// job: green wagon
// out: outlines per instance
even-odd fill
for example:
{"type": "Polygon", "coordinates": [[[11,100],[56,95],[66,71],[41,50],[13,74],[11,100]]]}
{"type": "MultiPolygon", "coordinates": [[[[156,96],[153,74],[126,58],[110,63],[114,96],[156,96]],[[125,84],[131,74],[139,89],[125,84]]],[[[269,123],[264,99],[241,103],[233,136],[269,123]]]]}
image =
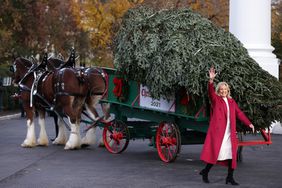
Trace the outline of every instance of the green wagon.
{"type": "MultiPolygon", "coordinates": [[[[125,80],[119,76],[115,70],[106,68],[104,70],[107,74],[108,89],[107,93],[107,97],[100,101],[102,103],[110,103],[110,113],[114,114],[114,121],[107,123],[103,123],[103,140],[108,151],[112,153],[122,153],[127,147],[130,139],[150,139],[152,143],[157,149],[160,159],[165,162],[171,162],[175,160],[180,152],[181,145],[194,144],[203,144],[209,124],[209,108],[201,103],[196,104],[188,101],[190,99],[182,100],[185,99],[180,91],[173,96],[171,100],[161,100],[152,99],[146,87],[135,81],[125,80]]],[[[240,147],[247,145],[264,144],[270,144],[271,142],[269,133],[268,135],[263,131],[265,137],[265,141],[253,142],[239,142],[240,147]]]]}

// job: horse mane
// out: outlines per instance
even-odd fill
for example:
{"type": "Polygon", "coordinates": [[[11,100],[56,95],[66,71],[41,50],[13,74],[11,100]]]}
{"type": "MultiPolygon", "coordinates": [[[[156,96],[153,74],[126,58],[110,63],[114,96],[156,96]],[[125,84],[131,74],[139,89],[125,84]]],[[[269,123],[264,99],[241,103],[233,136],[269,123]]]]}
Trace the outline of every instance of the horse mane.
{"type": "Polygon", "coordinates": [[[29,67],[31,67],[33,64],[31,61],[26,58],[22,57],[18,57],[17,59],[16,57],[16,61],[18,61],[22,62],[24,66],[29,67]]]}

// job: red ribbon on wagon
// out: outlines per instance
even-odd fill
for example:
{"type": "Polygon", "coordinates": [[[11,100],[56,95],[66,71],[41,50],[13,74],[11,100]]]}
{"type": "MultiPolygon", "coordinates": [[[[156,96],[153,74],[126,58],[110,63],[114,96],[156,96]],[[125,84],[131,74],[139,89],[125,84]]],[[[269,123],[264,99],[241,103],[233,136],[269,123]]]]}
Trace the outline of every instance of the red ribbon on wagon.
{"type": "Polygon", "coordinates": [[[116,97],[120,97],[122,96],[122,92],[123,82],[121,78],[119,78],[115,77],[113,80],[113,82],[115,86],[113,90],[113,92],[116,97]]]}

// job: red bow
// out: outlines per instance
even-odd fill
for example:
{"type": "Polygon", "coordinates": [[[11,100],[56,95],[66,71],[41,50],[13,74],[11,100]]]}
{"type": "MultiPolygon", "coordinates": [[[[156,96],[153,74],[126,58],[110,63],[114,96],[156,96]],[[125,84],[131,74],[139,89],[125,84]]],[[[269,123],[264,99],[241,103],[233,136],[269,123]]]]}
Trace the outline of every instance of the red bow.
{"type": "Polygon", "coordinates": [[[181,98],[180,103],[183,105],[188,105],[190,98],[189,96],[185,95],[181,98]]]}
{"type": "Polygon", "coordinates": [[[122,93],[123,82],[121,78],[119,78],[115,77],[113,80],[113,82],[115,86],[113,90],[114,95],[117,97],[121,97],[122,93]]]}

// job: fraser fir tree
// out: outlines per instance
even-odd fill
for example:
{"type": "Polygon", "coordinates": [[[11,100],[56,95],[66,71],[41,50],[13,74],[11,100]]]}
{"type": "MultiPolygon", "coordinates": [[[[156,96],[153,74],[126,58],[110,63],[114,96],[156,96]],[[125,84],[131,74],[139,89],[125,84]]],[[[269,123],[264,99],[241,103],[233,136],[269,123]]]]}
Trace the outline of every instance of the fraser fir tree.
{"type": "Polygon", "coordinates": [[[204,102],[207,101],[207,93],[208,71],[211,66],[214,66],[218,73],[216,82],[225,81],[230,84],[232,96],[257,128],[261,127],[266,128],[275,120],[282,121],[282,84],[277,79],[264,70],[249,56],[247,51],[239,40],[230,33],[216,26],[211,22],[188,8],[184,8],[176,10],[165,10],[155,11],[147,7],[141,6],[130,10],[123,16],[123,22],[115,41],[114,56],[114,65],[120,71],[126,74],[127,78],[141,82],[149,87],[153,97],[158,98],[161,96],[169,96],[175,93],[183,86],[186,90],[188,95],[195,99],[200,99],[204,102]]]}

